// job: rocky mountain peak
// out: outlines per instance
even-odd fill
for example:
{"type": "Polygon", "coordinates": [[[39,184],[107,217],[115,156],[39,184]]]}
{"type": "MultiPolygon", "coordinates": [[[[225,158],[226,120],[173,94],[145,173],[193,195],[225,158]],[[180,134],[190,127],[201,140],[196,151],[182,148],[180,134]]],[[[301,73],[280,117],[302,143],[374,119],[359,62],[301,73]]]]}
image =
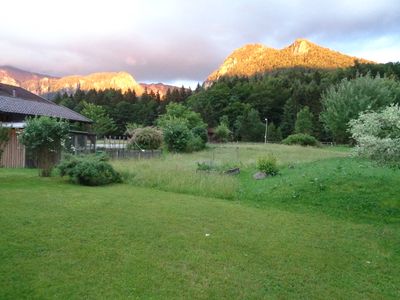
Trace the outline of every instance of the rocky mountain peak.
{"type": "Polygon", "coordinates": [[[349,67],[353,65],[357,59],[360,63],[373,63],[373,62],[343,54],[328,48],[322,47],[305,39],[300,38],[295,40],[292,44],[282,49],[276,49],[267,47],[261,44],[253,44],[247,45],[235,50],[228,56],[220,67],[208,76],[206,80],[206,87],[214,81],[224,76],[251,76],[255,74],[283,68],[302,67],[326,69],[349,67]]]}
{"type": "Polygon", "coordinates": [[[289,46],[289,47],[295,55],[299,55],[308,53],[313,46],[317,46],[315,44],[305,39],[296,39],[294,43],[289,46]]]}

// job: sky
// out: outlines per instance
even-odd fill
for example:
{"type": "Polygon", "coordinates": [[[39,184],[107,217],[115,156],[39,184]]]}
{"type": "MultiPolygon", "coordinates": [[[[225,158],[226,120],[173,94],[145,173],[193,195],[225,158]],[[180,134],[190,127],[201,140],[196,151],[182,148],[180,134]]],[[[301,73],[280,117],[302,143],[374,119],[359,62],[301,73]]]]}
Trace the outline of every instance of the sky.
{"type": "Polygon", "coordinates": [[[249,43],[259,43],[279,49],[288,46],[297,38],[305,38],[320,45],[348,54],[379,62],[400,61],[400,0],[338,0],[334,1],[288,0],[273,1],[269,0],[121,0],[0,0],[0,65],[10,65],[31,71],[58,76],[108,71],[128,71],[139,82],[161,82],[178,85],[193,86],[202,81],[218,67],[233,50],[249,43]]]}

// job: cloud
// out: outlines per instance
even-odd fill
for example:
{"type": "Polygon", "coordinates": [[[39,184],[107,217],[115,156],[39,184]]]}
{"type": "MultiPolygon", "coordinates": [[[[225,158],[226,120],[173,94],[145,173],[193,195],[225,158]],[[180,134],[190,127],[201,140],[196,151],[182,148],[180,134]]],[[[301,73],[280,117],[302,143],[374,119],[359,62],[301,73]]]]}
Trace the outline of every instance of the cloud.
{"type": "Polygon", "coordinates": [[[281,48],[289,44],[297,37],[305,37],[319,44],[354,55],[366,55],[379,61],[400,60],[400,41],[397,37],[400,27],[400,3],[396,0],[364,1],[279,1],[253,0],[247,1],[209,0],[197,1],[169,0],[127,1],[122,0],[106,1],[93,1],[61,0],[56,2],[48,0],[28,1],[15,0],[2,4],[2,11],[8,11],[0,19],[0,64],[9,64],[28,69],[57,75],[82,74],[98,71],[129,71],[138,81],[157,81],[174,82],[178,80],[201,81],[218,66],[231,51],[247,43],[264,43],[270,46],[281,48]],[[386,38],[385,44],[379,41],[386,38]]]}

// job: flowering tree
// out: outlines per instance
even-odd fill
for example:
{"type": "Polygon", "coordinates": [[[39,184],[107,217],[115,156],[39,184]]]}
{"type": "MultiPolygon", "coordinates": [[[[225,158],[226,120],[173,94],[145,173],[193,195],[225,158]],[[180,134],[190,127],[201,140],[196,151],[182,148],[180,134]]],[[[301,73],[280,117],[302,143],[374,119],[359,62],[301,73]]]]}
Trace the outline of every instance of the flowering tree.
{"type": "Polygon", "coordinates": [[[369,158],[387,164],[400,167],[400,107],[397,105],[392,105],[387,107],[380,112],[369,112],[361,114],[358,119],[349,121],[351,137],[358,143],[355,149],[357,155],[369,158]]]}
{"type": "Polygon", "coordinates": [[[25,145],[26,149],[36,156],[38,161],[38,166],[40,170],[40,175],[45,177],[50,176],[52,168],[54,167],[58,160],[61,151],[68,137],[69,129],[69,124],[66,122],[48,117],[36,117],[27,119],[25,128],[19,138],[21,143],[25,145]]]}

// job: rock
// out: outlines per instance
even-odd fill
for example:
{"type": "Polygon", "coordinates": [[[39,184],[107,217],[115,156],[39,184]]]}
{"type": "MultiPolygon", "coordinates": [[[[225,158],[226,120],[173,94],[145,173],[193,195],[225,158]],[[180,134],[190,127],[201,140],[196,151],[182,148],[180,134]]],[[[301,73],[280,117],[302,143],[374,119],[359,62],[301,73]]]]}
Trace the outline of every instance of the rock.
{"type": "Polygon", "coordinates": [[[266,178],[267,174],[266,176],[266,173],[262,172],[258,172],[253,175],[253,179],[257,180],[261,180],[266,178]]]}
{"type": "Polygon", "coordinates": [[[224,174],[229,175],[236,175],[240,173],[240,169],[238,168],[232,168],[234,169],[230,169],[224,172],[224,174]]]}

